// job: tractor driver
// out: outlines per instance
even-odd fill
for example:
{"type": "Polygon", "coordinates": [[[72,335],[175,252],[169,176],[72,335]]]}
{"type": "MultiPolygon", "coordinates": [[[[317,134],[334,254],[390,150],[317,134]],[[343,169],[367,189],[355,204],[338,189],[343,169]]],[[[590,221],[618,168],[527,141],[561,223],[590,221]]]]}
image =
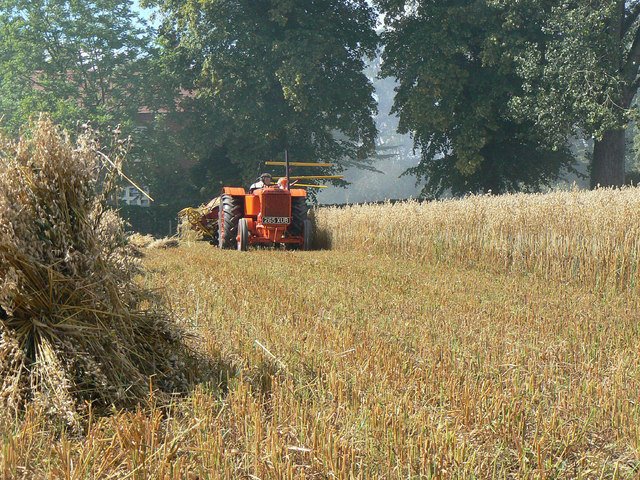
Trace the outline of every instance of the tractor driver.
{"type": "Polygon", "coordinates": [[[272,175],[269,173],[263,173],[260,177],[260,181],[257,182],[251,185],[249,189],[251,194],[254,190],[260,189],[266,186],[270,186],[272,183],[272,175]]]}

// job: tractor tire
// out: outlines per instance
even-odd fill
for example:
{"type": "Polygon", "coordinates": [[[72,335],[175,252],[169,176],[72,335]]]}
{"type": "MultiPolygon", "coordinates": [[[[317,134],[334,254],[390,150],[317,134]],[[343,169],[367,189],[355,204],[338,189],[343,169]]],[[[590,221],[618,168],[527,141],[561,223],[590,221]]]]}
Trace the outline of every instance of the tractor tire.
{"type": "Polygon", "coordinates": [[[240,251],[247,251],[249,244],[249,229],[248,222],[246,218],[240,218],[238,226],[238,235],[239,239],[237,242],[237,249],[240,251]]]}
{"type": "Polygon", "coordinates": [[[238,227],[240,219],[243,217],[244,211],[243,199],[224,194],[221,198],[218,227],[219,231],[218,236],[218,244],[221,249],[231,249],[236,248],[237,244],[238,227]]]}
{"type": "MultiPolygon", "coordinates": [[[[292,219],[288,229],[288,233],[293,236],[303,236],[304,232],[304,222],[307,221],[308,215],[308,207],[306,203],[306,198],[298,197],[293,197],[291,207],[292,215],[292,219]]],[[[299,244],[285,244],[286,250],[294,250],[303,249],[303,245],[299,244]]]]}
{"type": "Polygon", "coordinates": [[[313,224],[310,219],[305,219],[303,223],[303,243],[301,247],[302,250],[307,251],[312,249],[313,237],[313,224]]]}
{"type": "MultiPolygon", "coordinates": [[[[217,246],[219,245],[219,221],[220,220],[216,221],[214,226],[212,226],[212,231],[213,235],[211,238],[211,244],[217,246]]],[[[217,212],[215,212],[215,218],[219,220],[219,207],[216,207],[217,212]]]]}
{"type": "Polygon", "coordinates": [[[306,198],[300,197],[293,197],[291,205],[292,215],[292,219],[288,231],[291,235],[298,236],[302,236],[304,231],[304,223],[308,217],[308,208],[306,202],[306,198]]]}

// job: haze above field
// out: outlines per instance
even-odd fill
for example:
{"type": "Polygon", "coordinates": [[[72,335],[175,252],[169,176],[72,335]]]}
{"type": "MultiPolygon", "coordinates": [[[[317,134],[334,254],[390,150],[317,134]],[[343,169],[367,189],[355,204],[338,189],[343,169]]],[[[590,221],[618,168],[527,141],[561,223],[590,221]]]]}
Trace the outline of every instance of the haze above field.
{"type": "Polygon", "coordinates": [[[372,158],[371,166],[375,171],[358,168],[350,168],[343,174],[350,185],[345,188],[331,187],[320,191],[318,195],[319,203],[352,203],[378,201],[393,199],[418,198],[421,188],[413,175],[400,176],[409,168],[414,167],[419,163],[418,155],[414,154],[413,147],[413,142],[409,135],[397,133],[398,117],[390,114],[393,103],[395,83],[392,79],[387,78],[383,79],[378,78],[379,73],[380,59],[378,58],[367,66],[367,75],[373,83],[375,90],[375,97],[378,103],[378,113],[375,119],[379,134],[376,144],[376,154],[372,158]]]}

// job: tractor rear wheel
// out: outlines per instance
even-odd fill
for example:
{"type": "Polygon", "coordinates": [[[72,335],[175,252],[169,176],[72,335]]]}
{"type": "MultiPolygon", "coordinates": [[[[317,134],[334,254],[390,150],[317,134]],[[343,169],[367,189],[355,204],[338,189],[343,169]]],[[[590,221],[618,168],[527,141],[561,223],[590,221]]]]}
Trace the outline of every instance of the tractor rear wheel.
{"type": "MultiPolygon", "coordinates": [[[[302,197],[293,197],[291,205],[292,219],[287,232],[292,236],[304,236],[304,222],[307,221],[308,213],[308,208],[306,202],[306,198],[302,197]]],[[[304,249],[303,245],[299,244],[285,244],[285,248],[289,250],[304,249]]]]}
{"type": "Polygon", "coordinates": [[[220,248],[225,249],[235,248],[237,244],[238,224],[244,213],[243,199],[239,197],[235,197],[225,194],[221,196],[221,203],[219,213],[218,232],[219,230],[218,239],[220,248]]]}
{"type": "Polygon", "coordinates": [[[302,197],[293,197],[291,200],[292,219],[288,231],[291,235],[298,236],[302,236],[304,231],[304,223],[308,216],[308,208],[306,202],[306,198],[302,197]]]}
{"type": "Polygon", "coordinates": [[[247,251],[249,244],[249,229],[248,222],[246,218],[239,219],[238,230],[238,236],[239,238],[237,242],[237,249],[240,251],[247,251]]]}

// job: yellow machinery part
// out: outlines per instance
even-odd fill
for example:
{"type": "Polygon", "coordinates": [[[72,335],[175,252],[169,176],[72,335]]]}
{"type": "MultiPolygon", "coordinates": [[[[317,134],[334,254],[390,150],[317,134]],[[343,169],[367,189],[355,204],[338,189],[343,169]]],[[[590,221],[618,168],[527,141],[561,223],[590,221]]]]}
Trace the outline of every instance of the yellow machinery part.
{"type": "MultiPolygon", "coordinates": [[[[303,162],[289,162],[289,166],[306,167],[332,167],[336,164],[329,163],[325,163],[303,162]]],[[[273,161],[267,161],[264,165],[273,166],[285,166],[287,162],[273,161]]]]}
{"type": "MultiPolygon", "coordinates": [[[[345,177],[341,175],[316,175],[318,176],[312,175],[302,175],[300,176],[290,176],[289,178],[293,180],[299,179],[303,180],[316,179],[342,179],[345,177]]],[[[275,177],[277,179],[284,178],[286,177],[275,177]]]]}
{"type": "Polygon", "coordinates": [[[178,217],[187,221],[193,230],[198,231],[213,238],[216,233],[212,230],[217,228],[217,221],[207,221],[206,217],[212,210],[220,205],[220,199],[217,197],[207,204],[196,208],[192,207],[188,207],[183,209],[178,213],[178,217]]]}
{"type": "Polygon", "coordinates": [[[319,185],[305,184],[301,184],[297,183],[291,186],[294,187],[298,187],[317,188],[321,189],[325,188],[328,188],[328,186],[324,185],[319,185]]]}

